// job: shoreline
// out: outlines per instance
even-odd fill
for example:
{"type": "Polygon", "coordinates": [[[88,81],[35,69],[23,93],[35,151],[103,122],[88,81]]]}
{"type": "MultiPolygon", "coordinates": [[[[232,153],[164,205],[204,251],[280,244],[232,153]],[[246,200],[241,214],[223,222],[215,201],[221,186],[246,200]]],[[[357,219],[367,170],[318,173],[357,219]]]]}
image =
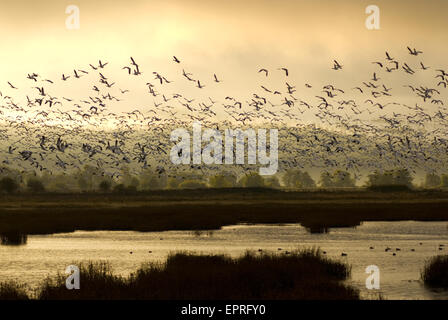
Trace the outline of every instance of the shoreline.
{"type": "Polygon", "coordinates": [[[354,227],[365,221],[398,221],[405,220],[428,221],[448,221],[448,192],[438,191],[421,191],[386,193],[366,191],[302,192],[289,192],[267,189],[251,189],[207,190],[158,191],[125,195],[119,194],[19,194],[0,197],[0,234],[47,234],[72,232],[76,230],[96,231],[105,230],[140,231],[144,232],[176,230],[217,230],[224,226],[244,223],[253,224],[266,224],[299,223],[313,232],[333,227],[354,227]]]}

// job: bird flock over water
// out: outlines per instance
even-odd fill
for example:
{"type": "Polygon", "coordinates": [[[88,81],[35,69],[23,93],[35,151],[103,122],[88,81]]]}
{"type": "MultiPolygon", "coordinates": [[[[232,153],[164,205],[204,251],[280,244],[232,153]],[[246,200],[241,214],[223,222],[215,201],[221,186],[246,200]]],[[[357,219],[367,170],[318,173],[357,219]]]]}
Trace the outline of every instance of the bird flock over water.
{"type": "MultiPolygon", "coordinates": [[[[222,130],[228,128],[275,128],[279,130],[279,171],[295,168],[343,169],[352,172],[359,178],[366,171],[406,168],[412,171],[440,172],[445,170],[448,151],[448,114],[446,100],[448,73],[443,67],[432,66],[425,61],[423,51],[407,46],[405,58],[398,60],[387,50],[383,56],[366,63],[373,71],[360,82],[345,87],[330,82],[322,86],[306,81],[298,83],[292,79],[293,70],[282,66],[271,70],[261,67],[253,72],[262,84],[247,97],[242,98],[223,91],[221,96],[211,97],[205,93],[207,87],[219,88],[223,83],[232,81],[211,71],[209,78],[200,78],[185,66],[183,59],[173,55],[171,62],[178,70],[175,76],[145,69],[132,56],[126,65],[117,66],[110,61],[101,60],[73,70],[60,73],[60,77],[49,79],[37,73],[29,73],[21,86],[7,80],[0,89],[0,153],[1,167],[13,167],[23,171],[55,173],[81,169],[86,165],[94,166],[101,174],[119,178],[121,166],[129,166],[136,174],[143,169],[149,168],[160,174],[179,174],[191,172],[207,175],[230,169],[239,175],[255,170],[255,165],[172,165],[169,156],[171,147],[170,132],[177,128],[191,128],[192,121],[200,121],[204,127],[222,130]],[[152,99],[152,105],[124,112],[116,112],[117,106],[126,106],[135,88],[119,86],[122,77],[132,77],[134,82],[146,91],[145,98],[152,99]],[[80,93],[85,98],[76,98],[56,93],[56,85],[74,87],[78,82],[89,85],[91,89],[80,93]],[[274,74],[284,80],[274,84],[262,83],[274,74]],[[188,94],[174,89],[173,82],[189,87],[188,94]],[[110,69],[123,73],[119,79],[112,79],[110,69]],[[394,80],[393,75],[399,75],[403,82],[394,80]]],[[[350,79],[349,62],[329,59],[328,69],[336,75],[350,79]]]]}

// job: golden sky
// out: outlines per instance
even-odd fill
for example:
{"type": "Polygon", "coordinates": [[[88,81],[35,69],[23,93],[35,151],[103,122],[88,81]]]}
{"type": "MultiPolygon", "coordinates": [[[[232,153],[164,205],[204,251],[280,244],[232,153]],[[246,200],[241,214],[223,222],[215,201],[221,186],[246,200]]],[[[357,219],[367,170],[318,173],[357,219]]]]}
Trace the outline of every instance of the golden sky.
{"type": "MultiPolygon", "coordinates": [[[[200,90],[183,80],[181,73],[182,68],[192,73],[207,86],[199,94],[221,99],[227,94],[248,96],[261,85],[283,86],[285,78],[277,68],[288,67],[290,71],[288,81],[298,87],[297,95],[307,95],[303,88],[304,83],[311,83],[317,86],[333,83],[348,90],[369,78],[376,69],[370,62],[385,59],[385,49],[396,59],[416,65],[421,61],[430,66],[446,68],[448,19],[444,16],[448,10],[448,2],[443,0],[418,1],[414,0],[377,1],[345,0],[341,1],[327,0],[320,1],[302,0],[229,0],[225,1],[207,0],[108,1],[74,0],[70,1],[56,0],[29,1],[18,0],[0,4],[0,30],[2,42],[0,53],[1,91],[10,92],[6,81],[11,81],[19,87],[30,85],[25,78],[27,73],[35,72],[49,79],[59,79],[62,73],[69,74],[75,68],[88,69],[88,63],[97,64],[98,59],[109,62],[108,75],[125,87],[135,88],[135,79],[129,79],[121,68],[129,63],[130,55],[136,59],[144,73],[139,83],[143,91],[145,82],[154,81],[152,71],[158,71],[174,81],[169,91],[181,91],[196,96],[200,90]],[[367,30],[364,23],[367,16],[364,9],[373,3],[380,8],[380,30],[367,30]],[[65,23],[67,16],[65,10],[68,5],[77,5],[80,10],[80,30],[66,30],[65,23]],[[406,45],[424,51],[423,57],[412,57],[407,53],[406,45]],[[262,67],[272,70],[272,76],[265,80],[256,72],[262,67]],[[342,73],[331,70],[333,58],[345,65],[342,73]],[[219,87],[212,82],[214,72],[225,82],[219,87]],[[182,61],[180,66],[171,60],[174,54],[182,61]]],[[[130,105],[152,105],[154,98],[134,93],[130,105]]],[[[81,92],[92,85],[84,82],[70,84],[70,89],[81,92]]],[[[401,83],[406,75],[392,75],[388,84],[401,83]]],[[[417,73],[412,81],[424,81],[417,73]]],[[[406,93],[397,86],[396,95],[406,93]]]]}

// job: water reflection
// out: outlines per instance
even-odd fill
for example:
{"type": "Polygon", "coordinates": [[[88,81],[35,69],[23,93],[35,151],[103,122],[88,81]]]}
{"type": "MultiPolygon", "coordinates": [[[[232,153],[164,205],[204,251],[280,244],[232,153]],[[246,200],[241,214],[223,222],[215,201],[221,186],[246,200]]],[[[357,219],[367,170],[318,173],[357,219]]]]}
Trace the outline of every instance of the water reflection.
{"type": "MultiPolygon", "coordinates": [[[[317,223],[314,221],[308,221],[304,220],[299,224],[304,227],[307,232],[311,234],[329,234],[332,228],[353,228],[353,229],[362,224],[362,221],[348,221],[342,222],[338,221],[334,221],[322,223],[317,223]]],[[[28,235],[20,231],[15,231],[13,232],[0,232],[0,245],[15,246],[21,245],[25,245],[27,242],[28,235]]],[[[200,237],[204,235],[208,237],[212,237],[214,232],[209,230],[206,231],[202,230],[194,230],[190,232],[197,237],[200,237]]]]}
{"type": "MultiPolygon", "coordinates": [[[[104,260],[110,262],[117,274],[127,276],[143,264],[148,262],[163,263],[171,252],[186,251],[201,253],[221,253],[236,257],[242,255],[246,250],[282,253],[300,248],[319,247],[330,258],[345,261],[352,267],[352,276],[348,283],[361,290],[362,294],[368,296],[370,292],[366,288],[366,267],[373,264],[381,269],[381,292],[385,299],[448,299],[448,291],[440,291],[427,288],[422,284],[420,272],[428,259],[434,256],[446,253],[448,246],[448,233],[445,222],[396,221],[398,222],[365,222],[355,228],[350,222],[343,228],[333,227],[333,223],[324,224],[306,223],[307,229],[297,224],[275,225],[231,225],[215,231],[210,235],[205,231],[174,231],[152,232],[112,231],[80,231],[50,235],[29,235],[26,246],[0,246],[0,282],[14,280],[28,285],[33,290],[38,288],[46,277],[63,271],[75,261],[93,261],[104,260]],[[309,232],[329,232],[321,235],[314,235],[309,232]],[[439,250],[442,243],[445,249],[439,250]],[[385,248],[394,248],[387,252],[385,248]]],[[[16,234],[12,237],[7,237],[7,243],[12,238],[22,238],[16,234]]],[[[0,232],[0,236],[5,237],[4,232],[0,232]]]]}
{"type": "Polygon", "coordinates": [[[311,234],[329,234],[332,228],[350,228],[354,229],[359,226],[363,223],[359,221],[343,222],[321,223],[309,222],[305,221],[300,224],[311,234]]]}
{"type": "Polygon", "coordinates": [[[326,234],[330,232],[330,228],[329,228],[325,226],[314,226],[312,227],[307,227],[306,230],[311,234],[326,234]]]}

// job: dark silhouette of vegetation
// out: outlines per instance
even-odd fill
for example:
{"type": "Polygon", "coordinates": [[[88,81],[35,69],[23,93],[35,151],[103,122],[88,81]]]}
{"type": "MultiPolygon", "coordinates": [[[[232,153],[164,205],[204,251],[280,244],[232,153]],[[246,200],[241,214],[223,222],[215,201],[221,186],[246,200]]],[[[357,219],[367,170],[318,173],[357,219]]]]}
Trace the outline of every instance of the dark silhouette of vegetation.
{"type": "Polygon", "coordinates": [[[9,177],[5,177],[0,180],[0,191],[5,192],[11,194],[17,191],[19,187],[18,183],[13,179],[9,177]]]}
{"type": "Polygon", "coordinates": [[[397,191],[404,190],[412,188],[412,181],[413,179],[410,173],[407,169],[398,169],[394,170],[390,170],[382,172],[376,171],[368,176],[368,181],[367,186],[374,190],[388,190],[397,191]]]}
{"type": "MultiPolygon", "coordinates": [[[[316,188],[316,183],[308,172],[298,169],[292,169],[270,176],[261,176],[256,171],[237,177],[234,173],[223,171],[213,176],[207,176],[184,172],[179,173],[173,172],[168,173],[162,170],[146,169],[139,175],[124,165],[117,174],[111,175],[91,166],[86,166],[73,172],[68,172],[49,174],[46,170],[39,175],[34,172],[23,172],[5,167],[1,168],[3,173],[0,177],[0,193],[6,193],[10,194],[22,191],[29,193],[91,193],[95,192],[104,193],[110,192],[128,194],[158,190],[169,190],[173,189],[186,190],[212,188],[216,189],[237,188],[259,188],[308,190],[316,188]]],[[[368,180],[364,186],[372,190],[385,192],[404,191],[414,188],[412,184],[413,178],[407,168],[383,171],[376,171],[368,176],[368,180]]],[[[325,171],[321,173],[318,184],[320,189],[356,189],[356,177],[344,170],[336,170],[332,172],[325,171]]],[[[448,176],[444,174],[428,173],[421,187],[427,189],[448,188],[448,176]]]]}
{"type": "Polygon", "coordinates": [[[203,189],[207,188],[207,184],[205,182],[194,180],[186,180],[179,184],[178,187],[180,189],[203,189]]]}
{"type": "Polygon", "coordinates": [[[448,188],[448,175],[444,174],[440,175],[438,175],[435,173],[429,173],[425,176],[424,187],[428,189],[444,188],[448,188]]]}
{"type": "Polygon", "coordinates": [[[370,186],[367,188],[371,191],[380,192],[408,192],[412,190],[410,187],[402,185],[387,185],[383,186],[379,185],[380,186],[370,186]]]}
{"type": "Polygon", "coordinates": [[[441,187],[444,188],[448,188],[448,175],[444,174],[442,174],[441,177],[441,187]]]}
{"type": "Polygon", "coordinates": [[[19,284],[15,282],[7,282],[5,283],[0,283],[0,300],[29,300],[29,299],[28,295],[24,286],[19,284]]]}
{"type": "Polygon", "coordinates": [[[27,181],[27,185],[28,191],[34,193],[38,193],[45,192],[45,188],[42,182],[42,181],[39,180],[35,178],[32,178],[27,181]]]}
{"type": "Polygon", "coordinates": [[[316,188],[316,184],[315,182],[307,172],[295,169],[290,169],[283,174],[283,179],[285,186],[290,188],[305,189],[316,188]]]}
{"type": "Polygon", "coordinates": [[[133,194],[137,193],[137,189],[136,186],[130,185],[127,186],[123,184],[119,184],[115,186],[114,187],[113,191],[114,193],[123,194],[133,194]]]}
{"type": "Polygon", "coordinates": [[[115,193],[51,194],[45,193],[37,195],[28,194],[4,195],[1,200],[0,215],[0,234],[14,233],[29,234],[47,234],[80,230],[121,230],[144,231],[187,230],[216,230],[223,226],[244,223],[299,223],[312,230],[324,230],[336,226],[356,226],[362,221],[396,221],[401,220],[436,221],[448,221],[448,212],[447,191],[420,191],[393,193],[380,193],[364,191],[287,192],[282,190],[263,188],[250,189],[244,188],[231,188],[229,189],[171,190],[150,191],[142,193],[137,192],[129,194],[115,193]],[[27,210],[9,210],[18,203],[27,210]]]}
{"type": "Polygon", "coordinates": [[[424,268],[421,273],[421,277],[425,284],[429,286],[434,287],[448,288],[448,255],[442,255],[436,256],[431,258],[430,260],[426,262],[424,268]]]}
{"type": "Polygon", "coordinates": [[[332,260],[322,255],[319,249],[307,249],[280,254],[248,252],[239,258],[232,258],[222,255],[198,255],[191,253],[178,253],[170,255],[164,264],[151,263],[144,265],[127,278],[114,275],[109,265],[103,262],[82,264],[73,263],[80,267],[81,277],[81,290],[67,290],[65,286],[66,274],[61,274],[54,278],[45,280],[37,296],[40,300],[105,299],[191,300],[232,300],[236,299],[249,300],[359,300],[359,290],[341,282],[350,276],[351,268],[345,263],[332,260]]]}
{"type": "Polygon", "coordinates": [[[321,187],[324,188],[354,188],[355,186],[355,181],[352,177],[351,174],[346,171],[338,170],[336,170],[333,174],[329,173],[330,172],[325,171],[321,173],[320,182],[319,182],[321,187]]]}
{"type": "Polygon", "coordinates": [[[237,180],[235,176],[230,174],[219,174],[209,178],[209,184],[211,188],[231,188],[236,186],[237,184],[237,180]]]}
{"type": "Polygon", "coordinates": [[[261,176],[257,173],[251,173],[242,177],[238,183],[239,187],[252,188],[259,188],[264,187],[266,186],[265,181],[262,176],[261,176]]]}
{"type": "Polygon", "coordinates": [[[110,182],[104,180],[100,182],[99,187],[100,191],[104,192],[108,192],[110,191],[112,186],[110,182]]]}
{"type": "Polygon", "coordinates": [[[5,233],[0,233],[0,243],[3,245],[10,245],[8,246],[21,245],[26,244],[27,240],[27,235],[20,232],[7,232],[5,233]]]}

